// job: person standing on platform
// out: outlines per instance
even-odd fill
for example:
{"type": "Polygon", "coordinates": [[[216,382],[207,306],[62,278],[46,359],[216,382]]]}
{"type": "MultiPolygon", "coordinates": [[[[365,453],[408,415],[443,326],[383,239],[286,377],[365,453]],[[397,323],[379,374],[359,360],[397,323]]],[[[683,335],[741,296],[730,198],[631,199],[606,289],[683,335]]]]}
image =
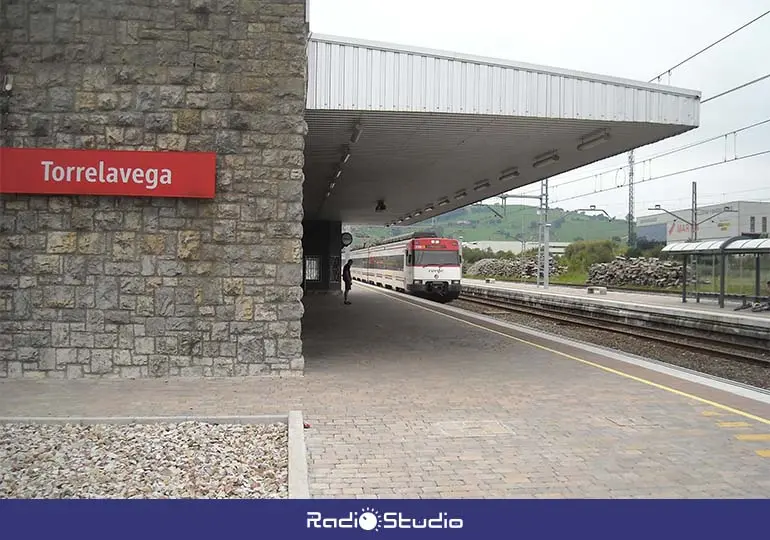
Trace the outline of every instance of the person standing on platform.
{"type": "Polygon", "coordinates": [[[344,266],[342,274],[343,280],[345,286],[344,293],[344,304],[348,305],[352,303],[348,299],[348,295],[350,291],[352,286],[352,282],[351,271],[352,259],[349,259],[344,266]]]}

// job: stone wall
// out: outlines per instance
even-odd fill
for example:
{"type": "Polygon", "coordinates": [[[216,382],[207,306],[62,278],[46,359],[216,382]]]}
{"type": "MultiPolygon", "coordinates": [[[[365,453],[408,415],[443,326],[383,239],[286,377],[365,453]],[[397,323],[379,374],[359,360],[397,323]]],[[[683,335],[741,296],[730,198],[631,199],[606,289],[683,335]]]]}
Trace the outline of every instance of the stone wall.
{"type": "Polygon", "coordinates": [[[0,72],[14,75],[11,93],[1,94],[3,146],[28,147],[211,151],[217,152],[217,193],[214,200],[0,195],[0,377],[111,377],[222,376],[302,372],[301,329],[302,184],[307,29],[304,0],[5,0],[0,6],[0,72]]]}

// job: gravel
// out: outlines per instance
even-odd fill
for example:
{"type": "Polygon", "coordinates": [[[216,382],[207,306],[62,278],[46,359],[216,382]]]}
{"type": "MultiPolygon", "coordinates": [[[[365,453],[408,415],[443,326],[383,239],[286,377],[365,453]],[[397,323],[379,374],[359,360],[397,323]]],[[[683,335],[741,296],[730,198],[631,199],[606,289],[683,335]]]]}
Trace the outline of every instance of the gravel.
{"type": "Polygon", "coordinates": [[[653,340],[620,334],[611,331],[588,327],[566,322],[561,322],[533,315],[514,312],[504,312],[500,309],[461,300],[454,300],[452,306],[482,314],[508,322],[569,338],[613,349],[678,366],[702,373],[765,389],[770,389],[770,365],[766,366],[748,362],[743,362],[717,355],[711,355],[664,344],[653,340]]]}
{"type": "Polygon", "coordinates": [[[184,422],[175,424],[0,424],[0,498],[286,498],[288,494],[288,430],[286,424],[212,424],[197,422],[184,422]]]}

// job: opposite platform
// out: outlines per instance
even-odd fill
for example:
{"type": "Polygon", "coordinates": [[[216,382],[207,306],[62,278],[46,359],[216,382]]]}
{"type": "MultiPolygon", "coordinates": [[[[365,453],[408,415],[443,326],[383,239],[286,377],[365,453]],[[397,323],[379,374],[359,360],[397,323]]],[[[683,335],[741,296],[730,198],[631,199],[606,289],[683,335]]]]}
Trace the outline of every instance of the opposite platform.
{"type": "Polygon", "coordinates": [[[562,286],[539,287],[534,284],[497,281],[488,283],[483,280],[463,279],[463,293],[471,297],[511,302],[546,311],[575,312],[610,321],[621,321],[626,325],[655,328],[678,329],[684,333],[694,330],[720,336],[725,342],[740,345],[748,343],[761,349],[770,345],[770,312],[736,312],[731,309],[721,309],[710,303],[689,304],[669,295],[636,293],[613,290],[601,295],[588,294],[587,288],[580,289],[562,286]]]}

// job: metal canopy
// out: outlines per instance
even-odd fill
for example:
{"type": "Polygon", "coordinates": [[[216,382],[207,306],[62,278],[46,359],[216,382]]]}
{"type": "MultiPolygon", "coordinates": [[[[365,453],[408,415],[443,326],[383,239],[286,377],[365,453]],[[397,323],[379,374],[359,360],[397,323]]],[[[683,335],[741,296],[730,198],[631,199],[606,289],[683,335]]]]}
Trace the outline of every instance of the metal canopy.
{"type": "Polygon", "coordinates": [[[323,36],[312,36],[308,46],[308,89],[305,115],[309,131],[306,142],[304,198],[306,218],[335,220],[365,224],[409,224],[692,129],[698,126],[700,93],[694,91],[506,61],[323,36]]]}
{"type": "MultiPolygon", "coordinates": [[[[718,295],[719,308],[723,308],[725,304],[725,297],[727,257],[731,255],[754,254],[755,262],[754,276],[755,280],[755,300],[760,300],[760,275],[761,271],[760,254],[770,253],[770,238],[758,238],[741,235],[725,239],[695,242],[681,242],[669,244],[663,247],[661,251],[673,255],[679,255],[684,257],[683,272],[682,302],[687,302],[687,264],[689,256],[710,254],[719,259],[720,277],[720,289],[718,295]]],[[[701,293],[696,291],[696,302],[700,301],[701,293]]]]}
{"type": "Polygon", "coordinates": [[[669,244],[663,247],[661,251],[676,255],[707,254],[716,254],[723,251],[734,254],[743,253],[770,253],[770,239],[766,238],[754,238],[750,239],[728,239],[694,242],[681,242],[669,244]]]}
{"type": "Polygon", "coordinates": [[[674,255],[705,254],[710,254],[719,253],[723,245],[729,241],[725,239],[723,240],[715,240],[695,242],[680,242],[668,244],[661,249],[661,252],[666,252],[674,255]]]}

